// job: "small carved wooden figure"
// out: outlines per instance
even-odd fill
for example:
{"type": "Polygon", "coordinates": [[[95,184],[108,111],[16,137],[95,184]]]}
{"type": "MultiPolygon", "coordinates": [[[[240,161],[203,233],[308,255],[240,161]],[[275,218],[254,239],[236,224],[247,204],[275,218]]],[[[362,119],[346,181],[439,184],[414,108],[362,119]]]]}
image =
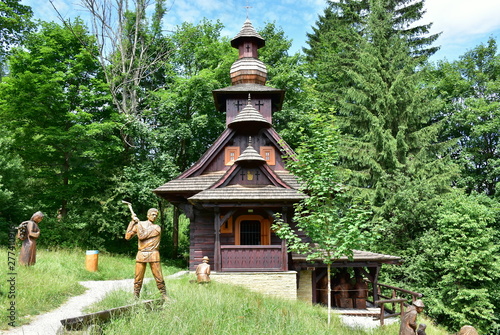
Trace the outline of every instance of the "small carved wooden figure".
{"type": "Polygon", "coordinates": [[[17,236],[22,242],[23,240],[19,260],[19,264],[29,266],[36,264],[36,240],[40,234],[40,230],[38,224],[44,219],[44,215],[41,211],[37,211],[37,212],[33,214],[30,220],[22,222],[19,226],[17,236]]]}
{"type": "Polygon", "coordinates": [[[163,298],[167,299],[165,284],[161,268],[159,248],[161,237],[161,227],[155,224],[154,223],[158,215],[158,210],[154,208],[150,208],[147,213],[148,220],[144,221],[140,221],[135,215],[132,215],[132,220],[129,224],[126,232],[125,239],[128,240],[137,234],[138,240],[138,252],[136,258],[136,262],[134,282],[134,294],[136,298],[139,298],[145,272],[148,263],[149,263],[158,288],[161,293],[163,298]]]}
{"type": "Polygon", "coordinates": [[[209,283],[210,281],[210,265],[208,264],[209,260],[210,259],[206,256],[205,255],[202,259],[202,263],[199,264],[196,269],[197,281],[199,283],[209,283]]]}
{"type": "Polygon", "coordinates": [[[478,335],[478,334],[477,330],[473,327],[469,325],[465,325],[467,326],[463,326],[457,334],[458,335],[478,335]]]}
{"type": "Polygon", "coordinates": [[[368,295],[368,286],[361,276],[357,276],[356,278],[356,282],[353,288],[353,295],[354,307],[358,309],[366,309],[366,302],[368,295]]]}
{"type": "Polygon", "coordinates": [[[425,325],[427,324],[419,324],[416,334],[419,335],[426,335],[426,331],[425,330],[427,326],[425,325]]]}
{"type": "Polygon", "coordinates": [[[418,314],[422,312],[425,307],[421,299],[417,299],[419,300],[414,301],[412,305],[408,307],[403,316],[401,320],[399,335],[415,335],[417,328],[416,320],[418,314]]]}

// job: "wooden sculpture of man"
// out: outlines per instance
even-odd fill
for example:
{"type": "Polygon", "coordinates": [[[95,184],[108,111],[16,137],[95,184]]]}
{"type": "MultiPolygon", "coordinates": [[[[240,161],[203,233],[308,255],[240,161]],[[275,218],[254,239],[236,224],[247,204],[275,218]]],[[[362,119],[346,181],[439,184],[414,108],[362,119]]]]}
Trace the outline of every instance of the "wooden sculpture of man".
{"type": "Polygon", "coordinates": [[[210,282],[210,265],[208,264],[209,260],[208,256],[204,256],[202,259],[202,263],[199,264],[196,269],[197,281],[199,283],[206,283],[210,282]]]}
{"type": "Polygon", "coordinates": [[[425,306],[424,307],[423,301],[419,299],[415,301],[414,300],[413,304],[408,307],[403,316],[401,320],[399,335],[416,335],[417,325],[416,320],[418,314],[422,312],[425,306]]]}
{"type": "Polygon", "coordinates": [[[19,226],[18,229],[17,237],[23,241],[19,258],[19,264],[29,266],[36,264],[36,241],[40,234],[40,230],[38,224],[44,219],[44,215],[41,211],[37,211],[37,212],[33,214],[30,220],[22,222],[19,226]]]}
{"type": "Polygon", "coordinates": [[[129,224],[126,232],[125,239],[128,240],[137,234],[138,240],[138,252],[136,258],[136,262],[134,282],[134,294],[136,298],[139,298],[145,272],[148,263],[149,263],[158,288],[161,293],[163,298],[167,299],[164,279],[162,274],[159,251],[159,247],[161,238],[161,227],[155,224],[154,223],[158,215],[158,210],[154,208],[148,209],[147,216],[148,220],[144,221],[140,221],[135,215],[132,215],[132,220],[129,224]]]}

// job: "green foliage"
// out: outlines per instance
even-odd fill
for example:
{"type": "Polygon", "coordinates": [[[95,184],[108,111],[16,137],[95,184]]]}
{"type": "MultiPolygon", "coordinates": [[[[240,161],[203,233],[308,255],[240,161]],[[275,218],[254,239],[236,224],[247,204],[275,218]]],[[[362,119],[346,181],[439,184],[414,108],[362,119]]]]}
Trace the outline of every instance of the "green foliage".
{"type": "MultiPolygon", "coordinates": [[[[59,207],[64,215],[68,210],[78,208],[106,186],[122,150],[117,135],[117,117],[109,107],[108,94],[98,66],[90,52],[94,46],[93,41],[80,21],[76,20],[72,31],[53,23],[42,23],[40,32],[28,36],[24,47],[14,50],[10,62],[10,75],[1,83],[0,98],[0,120],[5,129],[9,131],[13,140],[12,146],[13,152],[21,158],[26,178],[24,182],[29,188],[20,189],[14,197],[30,204],[30,208],[50,213],[56,213],[59,207]],[[87,47],[82,46],[82,41],[87,42],[87,47]]],[[[15,220],[23,219],[18,216],[15,220]]]]}
{"type": "MultiPolygon", "coordinates": [[[[196,161],[224,129],[224,115],[215,110],[212,95],[212,90],[229,85],[229,69],[236,56],[236,51],[231,48],[228,40],[220,36],[223,25],[219,22],[214,23],[204,20],[198,24],[184,23],[168,38],[173,47],[170,57],[170,65],[172,69],[172,76],[166,86],[156,94],[156,107],[158,112],[150,116],[155,120],[154,140],[158,145],[157,152],[168,156],[176,170],[176,173],[180,173],[196,161]]],[[[164,176],[164,182],[173,178],[175,174],[164,176]]]]}
{"type": "Polygon", "coordinates": [[[500,126],[500,57],[496,41],[491,38],[486,44],[482,44],[467,52],[457,61],[451,63],[444,61],[439,63],[433,71],[433,77],[435,88],[439,98],[446,102],[447,108],[445,112],[450,115],[446,128],[442,135],[445,138],[458,138],[458,144],[453,154],[462,169],[461,177],[457,180],[457,184],[466,188],[470,192],[474,191],[493,196],[498,192],[496,187],[500,180],[500,138],[498,130],[500,126]]]}
{"type": "MultiPolygon", "coordinates": [[[[337,69],[334,63],[330,70],[326,69],[327,63],[322,63],[320,70],[334,71],[343,79],[336,88],[339,126],[342,136],[339,148],[339,166],[352,171],[348,183],[352,188],[352,196],[359,196],[372,202],[377,216],[383,219],[385,232],[403,245],[420,226],[414,224],[412,217],[408,217],[406,210],[419,209],[406,204],[430,200],[435,196],[447,191],[456,170],[446,152],[452,143],[437,140],[442,127],[442,120],[434,118],[440,104],[432,99],[429,88],[424,85],[425,73],[419,69],[420,59],[411,56],[411,48],[399,31],[394,29],[394,23],[401,14],[387,7],[394,3],[380,0],[369,1],[369,10],[363,18],[362,35],[351,32],[352,39],[345,42],[348,54],[331,56],[336,61],[342,61],[337,69]],[[356,54],[343,62],[352,53],[356,54]]],[[[326,77],[317,79],[319,94],[328,94],[322,85],[329,85],[326,77]]],[[[330,47],[335,48],[335,43],[345,43],[337,36],[330,47]]],[[[326,31],[324,43],[328,42],[326,31]]]]}
{"type": "Polygon", "coordinates": [[[304,57],[299,53],[289,56],[288,51],[291,46],[291,40],[287,38],[283,30],[275,25],[274,21],[273,23],[268,23],[261,29],[259,29],[259,33],[266,41],[266,46],[260,50],[259,57],[266,65],[268,72],[268,77],[266,85],[277,88],[282,89],[286,91],[286,98],[281,110],[273,113],[273,125],[287,143],[293,148],[298,147],[300,138],[297,134],[308,131],[308,119],[307,115],[304,111],[316,108],[314,97],[311,87],[310,80],[305,74],[304,57]]]}
{"type": "Polygon", "coordinates": [[[18,45],[24,37],[33,27],[31,20],[33,14],[31,8],[20,3],[20,0],[3,0],[0,4],[0,59],[4,59],[2,58],[12,45],[18,45]]]}
{"type": "Polygon", "coordinates": [[[500,218],[500,208],[498,203],[484,196],[475,194],[467,195],[457,190],[441,198],[441,202],[432,208],[434,225],[412,243],[407,252],[404,278],[408,285],[425,294],[428,307],[425,311],[440,324],[446,325],[450,330],[459,328],[465,324],[472,324],[483,334],[493,334],[500,324],[500,294],[500,258],[499,235],[494,226],[500,218]]]}

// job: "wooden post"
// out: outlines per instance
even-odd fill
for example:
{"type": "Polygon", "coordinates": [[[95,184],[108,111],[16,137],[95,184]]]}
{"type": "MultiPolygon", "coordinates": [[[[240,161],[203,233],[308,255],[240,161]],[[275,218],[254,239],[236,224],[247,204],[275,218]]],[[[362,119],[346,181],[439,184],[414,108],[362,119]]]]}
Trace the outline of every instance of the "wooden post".
{"type": "Polygon", "coordinates": [[[373,275],[373,297],[373,301],[377,301],[379,299],[378,288],[379,290],[378,281],[378,277],[380,269],[380,265],[376,266],[378,267],[373,268],[371,268],[375,270],[375,272],[373,275]]]}
{"type": "Polygon", "coordinates": [[[214,213],[214,227],[215,233],[214,254],[214,270],[217,271],[221,271],[222,267],[221,257],[220,238],[220,217],[219,208],[215,208],[214,213]]]}
{"type": "MultiPolygon", "coordinates": [[[[282,258],[282,270],[284,271],[288,271],[288,265],[287,248],[285,239],[282,239],[281,242],[281,246],[282,252],[281,250],[282,258]]],[[[284,207],[282,209],[283,215],[283,219],[286,223],[287,221],[287,217],[288,207],[284,207]]]]}

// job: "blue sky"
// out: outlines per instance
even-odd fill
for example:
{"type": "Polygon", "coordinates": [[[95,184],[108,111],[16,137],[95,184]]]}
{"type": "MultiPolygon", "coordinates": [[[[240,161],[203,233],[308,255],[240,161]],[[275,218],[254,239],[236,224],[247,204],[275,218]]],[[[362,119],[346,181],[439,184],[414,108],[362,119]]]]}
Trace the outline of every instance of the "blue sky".
{"type": "MultiPolygon", "coordinates": [[[[164,20],[166,30],[171,30],[177,25],[185,21],[196,23],[205,17],[211,20],[219,20],[226,26],[222,33],[232,38],[237,34],[246,18],[246,11],[245,6],[252,6],[249,10],[249,17],[255,28],[263,27],[265,23],[275,21],[277,25],[281,26],[287,36],[293,39],[292,52],[299,51],[306,43],[306,33],[311,31],[311,27],[326,6],[326,0],[166,0],[169,11],[164,20]]],[[[441,50],[434,55],[432,60],[436,61],[440,59],[456,60],[460,55],[493,37],[500,43],[500,0],[426,0],[426,12],[421,24],[433,22],[432,32],[443,32],[436,44],[441,46],[441,50]]],[[[21,2],[32,7],[36,17],[48,21],[58,21],[56,13],[50,4],[49,0],[22,0],[21,2]]],[[[85,12],[79,4],[79,0],[53,0],[54,5],[66,19],[79,15],[85,19],[85,12]]]]}

